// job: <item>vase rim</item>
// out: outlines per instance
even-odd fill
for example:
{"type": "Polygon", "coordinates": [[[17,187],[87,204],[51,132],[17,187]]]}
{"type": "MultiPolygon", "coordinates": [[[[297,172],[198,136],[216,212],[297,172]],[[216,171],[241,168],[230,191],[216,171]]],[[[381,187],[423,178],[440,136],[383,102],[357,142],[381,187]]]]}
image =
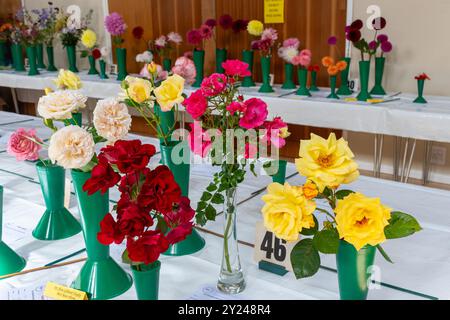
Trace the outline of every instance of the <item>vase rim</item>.
{"type": "Polygon", "coordinates": [[[143,273],[150,273],[156,271],[158,271],[161,267],[161,262],[158,260],[151,264],[146,265],[144,264],[140,265],[142,266],[146,269],[140,271],[136,269],[138,267],[133,265],[132,264],[131,268],[134,272],[143,273]]]}
{"type": "Polygon", "coordinates": [[[62,168],[61,166],[52,163],[51,160],[47,159],[45,160],[38,160],[36,163],[36,167],[38,167],[40,169],[47,170],[53,168],[62,168]]]}

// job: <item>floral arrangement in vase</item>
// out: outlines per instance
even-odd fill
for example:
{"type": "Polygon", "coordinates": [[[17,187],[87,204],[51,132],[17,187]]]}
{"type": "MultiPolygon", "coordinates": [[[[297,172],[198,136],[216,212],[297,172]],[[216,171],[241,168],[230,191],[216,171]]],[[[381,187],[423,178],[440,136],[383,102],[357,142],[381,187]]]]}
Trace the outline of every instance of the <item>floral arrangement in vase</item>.
{"type": "Polygon", "coordinates": [[[320,91],[320,90],[317,85],[317,78],[318,74],[320,71],[320,66],[318,65],[310,65],[308,68],[308,72],[310,72],[311,76],[311,83],[309,89],[310,92],[315,92],[320,91]]]}
{"type": "Polygon", "coordinates": [[[299,87],[295,95],[311,97],[311,94],[307,86],[308,74],[308,68],[311,63],[312,59],[312,54],[311,50],[307,49],[302,49],[298,55],[294,57],[292,61],[294,66],[297,66],[298,68],[299,87]]]}
{"type": "Polygon", "coordinates": [[[296,38],[290,38],[285,40],[278,50],[278,56],[284,60],[285,64],[285,80],[283,84],[282,89],[295,89],[296,87],[295,83],[293,79],[294,74],[294,70],[293,59],[300,54],[299,53],[300,41],[296,38]]]}
{"type": "Polygon", "coordinates": [[[262,33],[260,39],[252,42],[252,50],[260,52],[261,58],[261,62],[263,81],[261,88],[260,87],[259,92],[270,93],[274,91],[271,85],[271,81],[270,77],[272,52],[278,38],[278,33],[275,29],[271,28],[266,28],[262,33]]]}
{"type": "Polygon", "coordinates": [[[110,61],[110,49],[107,47],[105,46],[100,48],[100,52],[101,56],[99,60],[100,70],[100,78],[103,79],[107,79],[109,78],[106,72],[106,69],[107,61],[110,61]]]}
{"type": "Polygon", "coordinates": [[[183,39],[181,35],[175,32],[171,32],[167,35],[163,35],[159,37],[155,40],[149,42],[150,51],[153,53],[158,55],[161,59],[164,71],[170,72],[172,67],[172,62],[170,58],[171,52],[175,49],[174,46],[178,46],[182,43],[183,39]]]}
{"type": "Polygon", "coordinates": [[[337,75],[341,72],[345,71],[346,70],[348,66],[346,61],[344,60],[338,61],[336,64],[335,61],[332,57],[328,56],[327,56],[322,59],[322,65],[327,68],[327,71],[330,77],[330,82],[331,94],[326,98],[331,99],[339,99],[339,97],[336,92],[337,80],[337,75]]]}
{"type": "Polygon", "coordinates": [[[11,36],[11,32],[13,28],[13,27],[12,23],[8,21],[9,22],[2,22],[0,25],[0,67],[5,67],[9,65],[9,63],[7,60],[7,44],[9,41],[11,36]]]}
{"type": "MultiPolygon", "coordinates": [[[[243,57],[242,61],[249,65],[250,76],[245,77],[242,82],[242,87],[254,87],[255,83],[253,79],[254,53],[250,44],[250,49],[244,49],[242,53],[243,57]]],[[[251,20],[247,25],[247,34],[255,40],[260,37],[264,30],[264,25],[261,21],[257,20],[251,20]]]]}
{"type": "Polygon", "coordinates": [[[169,247],[183,241],[192,231],[195,212],[190,206],[190,200],[182,196],[180,188],[177,184],[172,173],[167,166],[159,166],[153,170],[146,168],[157,149],[152,145],[144,145],[138,140],[132,141],[118,141],[113,145],[103,148],[98,156],[99,162],[93,170],[92,177],[83,185],[83,190],[90,195],[99,192],[103,194],[119,184],[120,200],[114,209],[118,215],[116,219],[108,212],[100,223],[100,231],[97,236],[98,241],[105,246],[126,242],[126,249],[123,255],[123,260],[131,265],[139,300],[158,300],[158,295],[160,262],[159,258],[169,247]]]}
{"type": "Polygon", "coordinates": [[[22,41],[23,35],[26,29],[25,25],[20,18],[15,17],[12,21],[12,28],[9,32],[11,43],[11,50],[13,66],[16,72],[22,72],[26,71],[24,62],[23,49],[22,41]]]}
{"type": "Polygon", "coordinates": [[[196,87],[200,87],[204,77],[204,69],[205,51],[204,49],[205,41],[212,39],[214,34],[213,29],[210,25],[204,24],[199,28],[191,30],[187,32],[186,38],[188,43],[194,47],[192,55],[193,60],[196,67],[196,82],[191,86],[196,87]]]}
{"type": "Polygon", "coordinates": [[[101,58],[102,54],[97,45],[97,36],[95,32],[90,29],[86,29],[83,33],[81,37],[81,42],[87,50],[82,51],[81,57],[88,57],[89,61],[90,68],[88,72],[89,75],[98,75],[99,73],[96,66],[96,61],[101,58]]]}
{"type": "Polygon", "coordinates": [[[294,248],[291,254],[291,261],[295,275],[299,279],[314,276],[320,269],[320,253],[336,255],[341,300],[362,300],[367,298],[370,273],[367,269],[374,264],[375,254],[377,249],[387,261],[393,262],[381,246],[386,240],[397,239],[410,236],[421,230],[419,223],[411,215],[395,211],[382,203],[379,198],[371,198],[348,189],[340,189],[341,185],[353,183],[359,176],[358,166],[354,160],[354,155],[344,139],[338,139],[333,132],[327,140],[313,134],[310,140],[301,141],[299,157],[296,161],[296,167],[300,174],[307,178],[304,186],[296,186],[276,184],[269,185],[267,194],[262,197],[265,205],[262,210],[265,226],[279,238],[290,242],[298,240],[300,236],[304,237],[294,248]],[[325,201],[330,207],[331,211],[317,207],[315,199],[325,201]]]}
{"type": "Polygon", "coordinates": [[[236,230],[236,192],[239,185],[245,179],[247,164],[253,172],[256,162],[263,157],[265,148],[272,146],[272,154],[277,150],[277,146],[282,146],[285,139],[288,135],[287,125],[279,117],[269,122],[268,117],[268,107],[261,99],[253,98],[245,101],[238,91],[241,78],[249,76],[248,65],[238,60],[228,60],[222,64],[226,74],[213,74],[202,82],[201,88],[191,94],[183,103],[187,111],[194,119],[189,137],[190,148],[193,153],[203,158],[210,157],[212,165],[220,168],[202,196],[197,208],[196,220],[199,225],[204,225],[209,221],[215,221],[217,214],[216,205],[224,204],[225,223],[224,246],[222,264],[218,287],[222,291],[228,293],[239,293],[246,287],[241,267],[238,250],[236,230]],[[250,135],[250,139],[241,139],[240,143],[227,147],[239,132],[250,135]]]}
{"type": "Polygon", "coordinates": [[[423,98],[425,81],[430,80],[432,79],[425,73],[423,73],[415,77],[415,80],[417,80],[418,86],[418,96],[414,101],[414,103],[425,104],[427,103],[426,99],[424,97],[423,98]]]}
{"type": "MultiPolygon", "coordinates": [[[[339,40],[336,36],[330,36],[328,39],[328,45],[334,48],[337,52],[339,59],[345,61],[347,64],[347,68],[341,72],[341,83],[339,88],[337,92],[338,95],[347,96],[351,95],[352,91],[349,86],[349,77],[350,71],[351,57],[347,56],[347,53],[343,53],[341,49],[338,44],[339,40]]],[[[346,41],[348,41],[347,38],[346,41]]]]}
{"type": "Polygon", "coordinates": [[[113,39],[113,42],[116,47],[116,55],[118,67],[118,71],[117,80],[122,82],[128,74],[127,69],[126,59],[127,51],[123,46],[124,41],[123,36],[128,28],[122,16],[118,12],[113,12],[105,18],[105,27],[108,33],[110,33],[113,39]]]}

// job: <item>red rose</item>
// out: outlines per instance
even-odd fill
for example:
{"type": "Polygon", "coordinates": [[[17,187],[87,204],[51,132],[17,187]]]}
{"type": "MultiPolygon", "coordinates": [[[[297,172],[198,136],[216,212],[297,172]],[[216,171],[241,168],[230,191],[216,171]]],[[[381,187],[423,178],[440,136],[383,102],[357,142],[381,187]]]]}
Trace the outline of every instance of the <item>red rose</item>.
{"type": "Polygon", "coordinates": [[[141,140],[126,141],[120,140],[115,143],[114,146],[108,146],[102,149],[102,153],[105,157],[111,164],[116,165],[121,172],[126,174],[135,171],[139,171],[144,169],[148,164],[151,158],[156,152],[155,146],[148,144],[142,145],[141,140]]]}
{"type": "Polygon", "coordinates": [[[100,223],[100,231],[97,235],[97,238],[100,243],[107,246],[113,243],[119,244],[122,243],[125,237],[123,234],[121,234],[114,219],[109,212],[100,223]]]}
{"type": "Polygon", "coordinates": [[[100,58],[101,58],[102,55],[100,50],[96,48],[96,50],[95,48],[92,52],[92,55],[96,61],[97,60],[100,58]]]}
{"type": "Polygon", "coordinates": [[[159,258],[160,254],[165,252],[169,247],[169,243],[161,232],[153,231],[146,231],[141,237],[136,240],[130,238],[127,243],[128,257],[134,262],[139,263],[150,264],[156,262],[159,258]]]}
{"type": "Polygon", "coordinates": [[[133,237],[140,236],[144,232],[145,228],[153,226],[153,220],[149,213],[145,212],[140,209],[138,205],[134,204],[130,204],[126,207],[121,209],[118,217],[117,225],[120,232],[128,237],[133,237]]]}
{"type": "Polygon", "coordinates": [[[115,186],[121,179],[120,175],[114,171],[112,167],[109,164],[105,157],[100,155],[98,159],[99,159],[99,163],[92,171],[92,175],[90,179],[85,183],[83,187],[83,191],[88,193],[89,196],[99,191],[104,194],[111,188],[115,186]]]}
{"type": "Polygon", "coordinates": [[[170,244],[174,244],[185,240],[188,235],[192,233],[193,224],[192,221],[195,215],[195,211],[191,208],[189,199],[185,197],[182,197],[179,204],[178,208],[169,213],[165,214],[164,218],[167,225],[171,231],[167,234],[167,238],[170,244]]]}

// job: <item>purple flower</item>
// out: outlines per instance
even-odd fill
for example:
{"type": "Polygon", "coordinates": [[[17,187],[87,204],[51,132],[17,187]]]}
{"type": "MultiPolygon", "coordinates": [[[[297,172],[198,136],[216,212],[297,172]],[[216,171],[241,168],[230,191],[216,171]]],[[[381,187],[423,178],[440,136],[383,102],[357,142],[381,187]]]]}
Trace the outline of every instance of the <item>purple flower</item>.
{"type": "Polygon", "coordinates": [[[393,47],[392,43],[388,41],[386,41],[381,44],[381,49],[384,53],[388,53],[392,51],[393,47]]]}
{"type": "Polygon", "coordinates": [[[361,39],[362,33],[361,35],[361,31],[355,29],[351,29],[347,34],[347,40],[348,40],[355,43],[356,42],[357,42],[361,39]]]}
{"type": "Polygon", "coordinates": [[[378,46],[378,42],[376,41],[371,41],[369,44],[369,49],[372,50],[376,50],[378,46]]]}
{"type": "Polygon", "coordinates": [[[193,29],[187,33],[187,39],[190,44],[195,46],[200,44],[203,39],[201,32],[197,29],[193,29]]]}
{"type": "Polygon", "coordinates": [[[382,34],[378,36],[377,39],[380,43],[383,43],[389,40],[388,36],[384,34],[382,34]]]}
{"type": "Polygon", "coordinates": [[[233,23],[233,19],[229,14],[225,14],[219,18],[219,23],[222,28],[226,30],[232,28],[233,23]]]}
{"type": "Polygon", "coordinates": [[[351,25],[351,29],[357,30],[361,30],[362,29],[364,24],[363,25],[363,21],[358,19],[359,20],[354,21],[351,25]]]}
{"type": "Polygon", "coordinates": [[[116,12],[114,12],[105,18],[105,26],[108,32],[113,36],[120,36],[124,34],[127,28],[127,26],[122,16],[116,12]]]}
{"type": "Polygon", "coordinates": [[[378,31],[384,29],[386,27],[387,23],[386,19],[382,17],[378,17],[380,18],[377,18],[372,21],[372,25],[374,29],[378,31]]]}
{"type": "Polygon", "coordinates": [[[209,26],[211,28],[215,28],[217,25],[217,21],[214,19],[208,19],[207,21],[206,19],[205,25],[209,26]]]}
{"type": "Polygon", "coordinates": [[[329,36],[328,43],[330,46],[333,46],[337,44],[337,37],[335,36],[331,36],[330,38],[329,36]]]}

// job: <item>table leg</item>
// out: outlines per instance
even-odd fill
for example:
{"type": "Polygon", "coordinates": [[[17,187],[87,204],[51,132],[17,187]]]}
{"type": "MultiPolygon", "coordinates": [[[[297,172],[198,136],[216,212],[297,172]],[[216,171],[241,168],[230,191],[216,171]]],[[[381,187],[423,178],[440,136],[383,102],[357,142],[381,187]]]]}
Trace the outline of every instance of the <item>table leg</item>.
{"type": "Polygon", "coordinates": [[[417,140],[413,139],[406,138],[403,150],[403,154],[402,165],[400,169],[400,182],[404,183],[408,183],[415,153],[417,142],[417,140]],[[412,141],[411,145],[411,149],[410,146],[410,140],[412,141]]]}
{"type": "Polygon", "coordinates": [[[20,112],[17,96],[15,89],[16,88],[11,88],[11,92],[14,106],[15,109],[15,113],[20,114],[20,112]]]}
{"type": "Polygon", "coordinates": [[[425,144],[424,156],[423,165],[423,185],[427,185],[429,181],[430,161],[431,149],[433,144],[434,143],[430,141],[426,141],[425,144]]]}
{"type": "Polygon", "coordinates": [[[381,169],[383,156],[384,136],[384,135],[377,134],[375,135],[374,146],[374,177],[379,178],[381,177],[381,169]]]}

